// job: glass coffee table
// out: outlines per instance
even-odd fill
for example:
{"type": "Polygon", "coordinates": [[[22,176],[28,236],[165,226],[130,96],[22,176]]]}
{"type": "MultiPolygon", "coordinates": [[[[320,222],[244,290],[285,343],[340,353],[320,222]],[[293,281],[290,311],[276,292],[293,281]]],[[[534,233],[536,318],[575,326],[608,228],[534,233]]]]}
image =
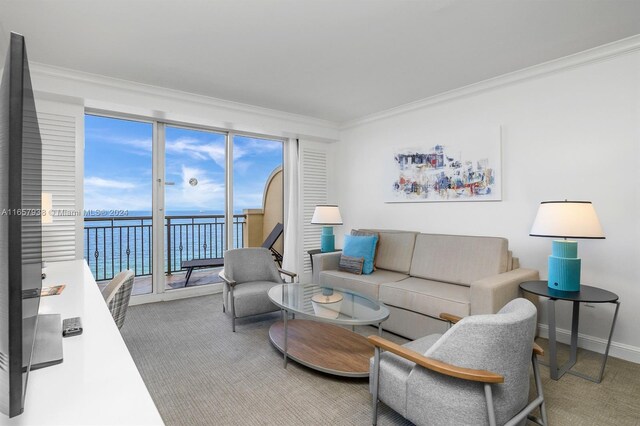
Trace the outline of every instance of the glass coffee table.
{"type": "Polygon", "coordinates": [[[378,333],[382,334],[382,324],[389,316],[389,310],[382,303],[364,295],[348,290],[311,284],[282,284],[271,288],[268,293],[270,300],[283,310],[283,320],[272,325],[269,331],[269,337],[273,345],[283,353],[285,369],[288,358],[313,369],[334,375],[352,377],[367,377],[369,373],[369,359],[373,356],[374,348],[363,336],[352,331],[356,325],[374,325],[378,327],[378,333]],[[289,319],[289,314],[293,314],[293,319],[289,319]],[[343,326],[352,326],[350,330],[343,326]]]}

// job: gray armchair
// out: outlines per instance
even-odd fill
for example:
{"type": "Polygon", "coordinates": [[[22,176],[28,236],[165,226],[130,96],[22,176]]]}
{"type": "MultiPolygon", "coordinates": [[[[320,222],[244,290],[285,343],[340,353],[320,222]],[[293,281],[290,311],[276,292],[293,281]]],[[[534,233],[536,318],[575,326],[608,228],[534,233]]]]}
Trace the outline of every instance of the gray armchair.
{"type": "Polygon", "coordinates": [[[224,270],[219,273],[219,277],[223,280],[223,312],[229,310],[232,318],[232,331],[235,332],[235,322],[236,318],[261,314],[279,310],[281,309],[273,304],[268,297],[268,290],[274,286],[283,283],[281,273],[289,276],[292,282],[297,274],[280,269],[276,265],[269,249],[263,248],[243,248],[230,250],[224,252],[224,270]]]}
{"type": "MultiPolygon", "coordinates": [[[[401,346],[377,336],[370,336],[369,340],[375,347],[375,354],[372,360],[370,387],[373,397],[373,425],[377,420],[377,402],[381,401],[417,425],[513,425],[526,423],[526,418],[542,425],[548,425],[537,361],[537,355],[543,351],[533,343],[536,325],[536,307],[526,299],[515,299],[502,308],[497,314],[471,316],[461,319],[443,335],[430,335],[401,346]],[[538,395],[532,402],[528,403],[530,381],[529,372],[531,362],[538,395]],[[542,420],[529,414],[539,406],[542,420]]],[[[443,319],[456,322],[459,318],[443,315],[443,319]]]]}

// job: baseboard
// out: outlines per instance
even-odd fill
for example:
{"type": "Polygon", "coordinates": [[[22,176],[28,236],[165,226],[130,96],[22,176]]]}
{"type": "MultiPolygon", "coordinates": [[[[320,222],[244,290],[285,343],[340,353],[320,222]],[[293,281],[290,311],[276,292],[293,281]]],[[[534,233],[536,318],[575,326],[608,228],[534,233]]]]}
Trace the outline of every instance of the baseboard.
{"type": "MultiPolygon", "coordinates": [[[[612,341],[609,353],[610,356],[621,359],[640,364],[640,348],[638,347],[612,341]]],[[[578,347],[588,350],[600,353],[604,353],[606,348],[607,340],[600,338],[579,333],[578,336],[578,347]]],[[[556,335],[557,341],[566,344],[570,344],[571,331],[566,329],[556,328],[556,335]]],[[[548,338],[548,324],[538,324],[539,330],[539,337],[548,338]]]]}
{"type": "Polygon", "coordinates": [[[222,292],[222,283],[214,283],[216,284],[211,284],[178,289],[169,290],[158,294],[153,293],[149,294],[137,295],[132,297],[129,304],[130,306],[142,304],[159,302],[208,295],[222,292]]]}

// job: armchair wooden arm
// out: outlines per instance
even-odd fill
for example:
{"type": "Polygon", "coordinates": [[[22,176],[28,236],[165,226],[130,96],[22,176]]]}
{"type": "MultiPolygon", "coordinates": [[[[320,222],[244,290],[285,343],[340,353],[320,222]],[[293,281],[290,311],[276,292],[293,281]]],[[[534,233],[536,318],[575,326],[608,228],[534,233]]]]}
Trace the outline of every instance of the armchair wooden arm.
{"type": "Polygon", "coordinates": [[[298,275],[296,273],[285,270],[281,268],[278,268],[278,271],[282,274],[286,275],[290,277],[292,283],[294,282],[294,278],[298,275]]]}
{"type": "Polygon", "coordinates": [[[488,371],[471,369],[457,366],[426,357],[419,353],[397,344],[376,335],[368,336],[369,343],[384,350],[388,351],[428,369],[448,376],[477,382],[488,383],[504,383],[504,376],[488,371]]]}
{"type": "Polygon", "coordinates": [[[539,345],[534,342],[533,345],[533,353],[536,355],[540,356],[544,355],[544,351],[539,345]]]}
{"type": "Polygon", "coordinates": [[[231,279],[226,276],[224,270],[221,270],[218,275],[220,279],[222,279],[225,283],[231,287],[233,287],[236,285],[236,281],[235,281],[231,279]]]}
{"type": "Polygon", "coordinates": [[[442,313],[438,316],[442,319],[451,323],[451,324],[455,324],[461,320],[463,318],[452,314],[444,313],[442,313]]]}

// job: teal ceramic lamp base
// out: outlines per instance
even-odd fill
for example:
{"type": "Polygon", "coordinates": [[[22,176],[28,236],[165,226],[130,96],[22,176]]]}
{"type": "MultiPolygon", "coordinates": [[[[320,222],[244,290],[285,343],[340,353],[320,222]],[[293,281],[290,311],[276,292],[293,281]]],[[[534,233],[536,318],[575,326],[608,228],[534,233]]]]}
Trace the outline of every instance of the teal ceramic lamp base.
{"type": "Polygon", "coordinates": [[[333,226],[323,226],[322,230],[321,239],[321,252],[331,252],[335,251],[335,237],[333,233],[333,226]]]}
{"type": "Polygon", "coordinates": [[[577,242],[564,240],[554,240],[552,243],[552,255],[549,256],[548,263],[548,287],[557,291],[576,292],[580,292],[580,278],[581,260],[577,256],[577,242]]]}

